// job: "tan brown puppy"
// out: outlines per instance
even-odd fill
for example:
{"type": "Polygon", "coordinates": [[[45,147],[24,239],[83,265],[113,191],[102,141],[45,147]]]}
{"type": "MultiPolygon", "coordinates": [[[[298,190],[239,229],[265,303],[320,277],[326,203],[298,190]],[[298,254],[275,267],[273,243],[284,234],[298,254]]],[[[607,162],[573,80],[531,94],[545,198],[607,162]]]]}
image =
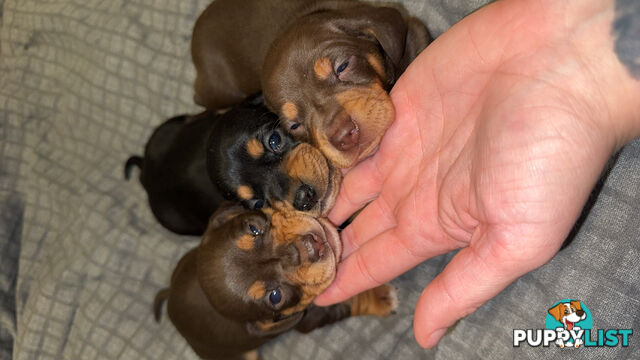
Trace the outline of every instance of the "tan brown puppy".
{"type": "Polygon", "coordinates": [[[344,168],[349,167],[372,153],[379,143],[382,136],[393,120],[394,110],[388,91],[408,65],[427,45],[430,39],[425,26],[416,19],[403,17],[396,9],[355,3],[337,8],[317,11],[301,17],[277,37],[266,56],[262,76],[263,93],[268,107],[281,116],[283,127],[288,130],[297,138],[309,141],[316,146],[338,167],[344,168]]]}
{"type": "Polygon", "coordinates": [[[227,205],[214,214],[200,246],[186,254],[179,262],[172,276],[170,288],[159,292],[153,305],[158,319],[162,300],[167,298],[169,318],[199,356],[208,359],[230,359],[241,358],[277,335],[291,329],[306,332],[353,315],[369,315],[388,316],[396,307],[395,289],[387,285],[371,290],[340,304],[324,308],[314,306],[311,301],[333,281],[342,250],[337,232],[328,221],[283,208],[277,209],[246,210],[236,205],[227,205]]]}
{"type": "Polygon", "coordinates": [[[218,109],[236,104],[249,94],[263,89],[268,107],[283,118],[284,128],[299,139],[311,142],[321,150],[334,165],[342,168],[349,167],[373,152],[394,117],[394,110],[387,93],[398,77],[431,39],[425,27],[418,19],[403,16],[395,8],[379,7],[348,0],[248,0],[240,2],[233,0],[215,0],[201,15],[195,24],[192,41],[192,56],[197,73],[195,84],[195,102],[209,109],[218,109]]]}

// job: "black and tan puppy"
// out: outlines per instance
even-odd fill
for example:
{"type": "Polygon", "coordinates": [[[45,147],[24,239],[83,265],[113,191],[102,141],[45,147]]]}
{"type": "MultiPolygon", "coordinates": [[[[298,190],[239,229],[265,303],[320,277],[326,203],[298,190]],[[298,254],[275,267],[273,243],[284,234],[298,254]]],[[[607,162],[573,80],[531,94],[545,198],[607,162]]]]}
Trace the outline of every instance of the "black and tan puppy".
{"type": "Polygon", "coordinates": [[[313,306],[311,301],[333,281],[342,250],[337,232],[328,221],[286,208],[253,210],[247,210],[235,205],[227,205],[213,216],[199,247],[187,253],[179,262],[172,275],[170,288],[160,291],[154,302],[155,317],[159,320],[162,301],[168,299],[168,314],[174,325],[199,356],[206,359],[239,359],[277,335],[291,329],[306,332],[353,315],[368,315],[389,316],[396,306],[395,290],[387,284],[366,292],[343,303],[324,308],[313,306]]]}
{"type": "Polygon", "coordinates": [[[141,167],[140,180],[147,193],[151,209],[158,221],[166,228],[179,234],[202,235],[210,217],[224,200],[238,200],[248,208],[259,208],[272,201],[281,201],[291,207],[317,216],[324,215],[330,210],[338,191],[341,175],[318,150],[307,144],[296,141],[279,127],[277,117],[265,108],[257,95],[221,114],[209,111],[193,116],[184,115],[170,119],[156,129],[146,144],[144,158],[135,155],[126,161],[124,177],[128,178],[133,165],[141,167]]]}
{"type": "Polygon", "coordinates": [[[195,102],[211,109],[225,107],[260,89],[264,92],[268,107],[283,117],[285,128],[297,138],[308,141],[318,147],[333,164],[339,167],[349,167],[370,154],[377,146],[383,134],[393,120],[394,112],[388,92],[398,77],[429,42],[430,38],[424,25],[417,19],[404,16],[394,8],[380,7],[349,0],[250,0],[239,2],[232,0],[215,0],[200,16],[194,28],[191,51],[197,74],[195,85],[195,102]],[[242,28],[236,25],[242,20],[242,28]]]}

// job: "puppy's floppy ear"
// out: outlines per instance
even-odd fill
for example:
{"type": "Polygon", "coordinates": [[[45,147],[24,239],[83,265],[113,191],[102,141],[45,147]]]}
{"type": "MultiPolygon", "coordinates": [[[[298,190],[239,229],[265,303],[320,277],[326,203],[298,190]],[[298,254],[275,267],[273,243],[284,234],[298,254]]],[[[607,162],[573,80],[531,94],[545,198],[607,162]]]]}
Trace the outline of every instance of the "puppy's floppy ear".
{"type": "Polygon", "coordinates": [[[228,221],[234,217],[246,211],[247,210],[237,203],[228,202],[224,202],[218,209],[210,218],[207,230],[208,231],[215,228],[228,221]]]}
{"type": "Polygon", "coordinates": [[[302,319],[305,313],[303,312],[299,312],[278,321],[260,321],[247,323],[247,329],[248,333],[254,336],[267,336],[276,335],[291,329],[302,319]]]}
{"type": "Polygon", "coordinates": [[[578,300],[571,300],[570,302],[571,306],[572,306],[577,310],[582,310],[581,307],[581,302],[578,300]]]}
{"type": "Polygon", "coordinates": [[[565,305],[562,303],[560,303],[548,310],[548,313],[554,317],[557,321],[560,321],[562,318],[564,311],[565,305]]]}
{"type": "Polygon", "coordinates": [[[347,33],[363,37],[370,37],[375,39],[395,66],[399,66],[404,54],[404,47],[407,34],[407,24],[398,10],[388,7],[375,7],[367,5],[362,5],[340,10],[342,16],[334,23],[338,28],[347,33]]]}
{"type": "Polygon", "coordinates": [[[390,63],[387,70],[393,79],[397,78],[420,52],[427,46],[431,39],[425,26],[420,20],[410,17],[405,19],[398,10],[390,7],[375,7],[367,5],[363,5],[341,10],[343,16],[334,24],[340,29],[347,33],[351,33],[357,36],[375,39],[380,45],[390,63]]]}

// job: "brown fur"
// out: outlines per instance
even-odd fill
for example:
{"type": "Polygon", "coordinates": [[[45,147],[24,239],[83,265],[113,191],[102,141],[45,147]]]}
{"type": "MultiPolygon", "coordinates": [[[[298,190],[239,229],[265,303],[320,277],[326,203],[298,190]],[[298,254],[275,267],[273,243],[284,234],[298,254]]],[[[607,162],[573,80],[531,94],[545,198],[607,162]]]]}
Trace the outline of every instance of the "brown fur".
{"type": "Polygon", "coordinates": [[[369,126],[369,118],[359,120],[358,126],[362,140],[353,135],[342,149],[335,148],[349,132],[348,121],[337,124],[330,118],[339,112],[334,96],[345,85],[340,81],[336,81],[334,72],[339,61],[336,57],[347,52],[341,47],[348,41],[351,49],[356,49],[353,65],[357,71],[352,71],[345,77],[356,87],[369,81],[379,80],[387,92],[408,65],[424,48],[430,40],[427,30],[419,20],[403,15],[401,11],[388,7],[379,7],[351,0],[276,0],[272,1],[256,0],[216,0],[211,3],[196,21],[192,37],[191,50],[196,72],[194,101],[208,109],[221,109],[240,102],[243,98],[262,89],[269,107],[284,118],[283,125],[289,129],[293,122],[301,123],[300,128],[292,129],[290,134],[318,145],[332,163],[341,167],[348,167],[367,156],[376,148],[381,136],[393,119],[393,112],[387,112],[385,120],[377,119],[377,123],[384,122],[386,126],[369,126]],[[372,52],[379,61],[372,60],[372,52]]]}
{"type": "Polygon", "coordinates": [[[301,16],[277,37],[266,55],[262,76],[263,92],[267,106],[284,117],[283,125],[293,136],[310,142],[319,148],[335,166],[343,168],[350,167],[373,152],[394,118],[393,106],[387,92],[408,65],[428,43],[430,39],[425,27],[416,19],[405,17],[395,9],[387,7],[378,7],[357,2],[344,2],[337,6],[328,6],[326,11],[301,16]],[[284,113],[283,104],[294,104],[298,111],[295,119],[284,113]]]}
{"type": "Polygon", "coordinates": [[[338,235],[326,219],[315,219],[305,214],[281,208],[266,208],[261,211],[248,211],[239,206],[227,205],[214,214],[200,246],[187,253],[179,262],[172,276],[170,288],[159,292],[154,303],[154,310],[158,315],[163,298],[168,300],[168,314],[174,325],[199,356],[209,359],[234,359],[256,354],[252,351],[277,335],[293,328],[304,333],[354,314],[374,314],[374,310],[362,310],[365,302],[379,314],[385,314],[382,308],[391,306],[389,302],[377,306],[370,304],[385,298],[393,298],[393,289],[389,288],[385,295],[383,290],[377,298],[342,303],[325,308],[315,307],[312,300],[332,282],[341,252],[338,235]],[[295,251],[310,251],[304,246],[290,246],[304,240],[309,233],[314,233],[316,238],[326,240],[323,255],[312,258],[300,256],[301,261],[297,262],[291,258],[295,251]],[[239,238],[248,239],[249,234],[253,234],[256,246],[249,250],[238,249],[239,238]],[[270,305],[270,294],[275,288],[281,293],[281,303],[270,305]],[[350,310],[351,303],[359,308],[354,312],[350,310]],[[286,237],[276,242],[278,234],[286,237]],[[259,229],[259,236],[254,232],[253,227],[259,229]],[[295,228],[281,229],[282,226],[295,228]]]}

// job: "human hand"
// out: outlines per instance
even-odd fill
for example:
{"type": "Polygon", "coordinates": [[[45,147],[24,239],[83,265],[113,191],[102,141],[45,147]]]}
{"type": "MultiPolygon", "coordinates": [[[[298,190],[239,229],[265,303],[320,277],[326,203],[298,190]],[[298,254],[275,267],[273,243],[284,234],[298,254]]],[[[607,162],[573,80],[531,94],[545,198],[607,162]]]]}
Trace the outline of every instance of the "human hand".
{"type": "Polygon", "coordinates": [[[340,195],[329,219],[338,224],[366,203],[372,201],[342,233],[344,257],[333,285],[315,301],[318,306],[338,302],[366,289],[382,284],[429,258],[460,248],[446,268],[425,288],[415,308],[414,334],[422,347],[434,347],[448,327],[480,306],[522,275],[546,263],[555,255],[579,214],[606,161],[615,150],[640,133],[638,99],[640,87],[614,53],[610,27],[614,16],[613,1],[572,2],[513,0],[494,3],[474,13],[443,34],[420,55],[398,81],[391,94],[397,118],[384,137],[376,154],[349,171],[344,179],[340,195]]]}

